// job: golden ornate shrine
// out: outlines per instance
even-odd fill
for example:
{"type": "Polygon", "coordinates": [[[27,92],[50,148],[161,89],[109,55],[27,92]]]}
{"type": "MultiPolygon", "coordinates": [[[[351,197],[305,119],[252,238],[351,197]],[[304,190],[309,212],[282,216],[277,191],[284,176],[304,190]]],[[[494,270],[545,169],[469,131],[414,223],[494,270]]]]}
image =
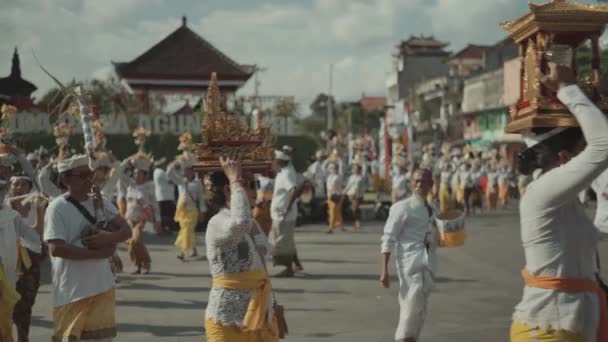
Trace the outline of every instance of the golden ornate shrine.
{"type": "Polygon", "coordinates": [[[193,165],[194,171],[203,173],[213,171],[222,170],[219,161],[219,157],[237,151],[240,155],[243,169],[253,171],[261,171],[269,169],[272,164],[274,153],[270,128],[262,124],[257,129],[252,129],[246,126],[237,116],[225,114],[221,108],[221,96],[218,85],[216,73],[213,72],[205,104],[205,114],[202,127],[202,143],[195,145],[197,162],[193,165]]]}
{"type": "Polygon", "coordinates": [[[519,54],[521,58],[519,100],[515,105],[510,108],[511,121],[505,129],[507,133],[517,133],[533,127],[563,127],[578,126],[577,122],[564,105],[560,103],[555,94],[541,85],[538,72],[547,70],[548,53],[554,45],[566,45],[573,49],[572,66],[576,71],[576,49],[590,40],[592,50],[592,78],[588,80],[579,80],[579,84],[588,96],[604,111],[608,111],[608,98],[602,97],[597,90],[600,79],[600,56],[599,39],[608,20],[608,6],[604,5],[574,3],[563,0],[554,0],[541,4],[529,3],[530,12],[521,18],[501,24],[519,46],[519,54]]]}

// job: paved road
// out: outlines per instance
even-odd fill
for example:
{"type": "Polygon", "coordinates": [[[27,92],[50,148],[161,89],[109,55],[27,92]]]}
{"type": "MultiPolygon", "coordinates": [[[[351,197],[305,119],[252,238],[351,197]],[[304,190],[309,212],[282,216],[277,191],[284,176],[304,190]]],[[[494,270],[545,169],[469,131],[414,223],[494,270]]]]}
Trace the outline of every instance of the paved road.
{"type": "MultiPolygon", "coordinates": [[[[397,281],[393,280],[391,290],[381,289],[378,280],[380,223],[368,223],[363,232],[328,235],[322,233],[323,226],[302,226],[297,233],[299,253],[306,271],[292,279],[273,279],[279,302],[286,305],[291,334],[286,341],[379,341],[391,341],[398,318],[397,281]]],[[[436,342],[508,341],[508,330],[512,309],[521,295],[522,283],[518,275],[523,263],[523,252],[520,246],[517,213],[512,209],[507,211],[491,213],[470,219],[467,224],[469,238],[464,248],[440,250],[439,278],[431,299],[429,316],[423,334],[423,341],[436,342]]],[[[148,239],[153,262],[152,274],[145,276],[121,275],[117,293],[119,326],[119,336],[115,341],[204,341],[202,324],[210,283],[207,262],[202,258],[184,264],[177,260],[172,245],[173,236],[160,238],[149,235],[148,239]]],[[[32,331],[33,341],[49,341],[51,322],[50,292],[47,275],[34,310],[35,318],[32,331]]],[[[603,259],[608,266],[608,245],[603,244],[603,259]]],[[[126,253],[122,249],[123,260],[127,262],[126,253]]]]}

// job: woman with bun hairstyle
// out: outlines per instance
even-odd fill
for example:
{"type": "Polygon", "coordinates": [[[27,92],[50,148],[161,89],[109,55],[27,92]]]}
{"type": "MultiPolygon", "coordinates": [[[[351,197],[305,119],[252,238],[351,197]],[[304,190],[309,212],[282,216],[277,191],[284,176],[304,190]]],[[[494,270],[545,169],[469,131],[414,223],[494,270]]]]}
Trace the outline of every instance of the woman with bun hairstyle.
{"type": "Polygon", "coordinates": [[[606,307],[607,299],[597,280],[595,262],[598,239],[597,230],[576,197],[580,191],[590,186],[591,182],[608,167],[608,119],[585,95],[577,85],[573,70],[566,66],[550,63],[548,76],[538,71],[545,88],[557,92],[558,98],[578,120],[580,128],[535,129],[524,135],[528,148],[520,154],[519,167],[521,174],[535,175],[520,203],[521,236],[525,254],[526,265],[522,273],[526,284],[521,301],[515,308],[511,330],[511,341],[557,341],[561,342],[580,341],[608,341],[606,307]]]}

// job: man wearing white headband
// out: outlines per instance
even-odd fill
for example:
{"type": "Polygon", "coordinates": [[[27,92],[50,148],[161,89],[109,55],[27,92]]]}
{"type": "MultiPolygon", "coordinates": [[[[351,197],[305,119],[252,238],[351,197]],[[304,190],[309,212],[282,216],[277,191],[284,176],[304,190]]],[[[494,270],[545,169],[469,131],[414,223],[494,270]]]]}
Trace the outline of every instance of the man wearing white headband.
{"type": "Polygon", "coordinates": [[[327,174],[325,169],[323,166],[324,162],[327,157],[326,153],[322,150],[318,150],[315,155],[316,161],[309,166],[307,171],[310,176],[312,181],[314,185],[315,197],[315,212],[321,212],[322,204],[326,198],[326,193],[325,186],[327,174]]]}
{"type": "Polygon", "coordinates": [[[58,197],[50,203],[46,214],[44,238],[48,245],[51,258],[53,283],[53,340],[110,339],[116,336],[114,279],[110,266],[109,258],[113,255],[117,244],[126,240],[131,236],[131,230],[124,220],[119,216],[116,208],[107,199],[102,199],[102,208],[96,208],[93,197],[88,196],[91,192],[93,173],[89,168],[88,156],[76,155],[71,158],[59,161],[57,165],[62,184],[67,188],[66,194],[58,197]],[[84,237],[84,232],[96,225],[101,211],[108,221],[108,230],[84,237]]]}
{"type": "Polygon", "coordinates": [[[274,190],[271,205],[271,217],[273,221],[269,239],[273,248],[273,259],[275,265],[284,265],[286,269],[277,275],[281,277],[292,277],[294,274],[293,263],[297,261],[297,253],[295,241],[295,227],[297,216],[296,195],[296,177],[289,171],[289,166],[291,159],[289,155],[279,149],[275,153],[275,167],[278,172],[275,179],[274,190]]]}

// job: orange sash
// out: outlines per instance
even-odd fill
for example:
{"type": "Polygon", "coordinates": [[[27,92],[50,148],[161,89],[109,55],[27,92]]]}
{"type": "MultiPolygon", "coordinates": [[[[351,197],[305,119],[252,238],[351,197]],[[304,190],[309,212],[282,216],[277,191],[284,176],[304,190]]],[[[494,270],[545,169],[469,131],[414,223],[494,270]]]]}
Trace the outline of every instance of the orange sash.
{"type": "Polygon", "coordinates": [[[597,294],[600,307],[600,318],[596,341],[608,341],[608,310],[606,294],[596,280],[570,278],[570,279],[554,277],[539,276],[533,275],[525,269],[521,272],[527,286],[531,287],[561,291],[566,292],[593,292],[597,294]]]}

